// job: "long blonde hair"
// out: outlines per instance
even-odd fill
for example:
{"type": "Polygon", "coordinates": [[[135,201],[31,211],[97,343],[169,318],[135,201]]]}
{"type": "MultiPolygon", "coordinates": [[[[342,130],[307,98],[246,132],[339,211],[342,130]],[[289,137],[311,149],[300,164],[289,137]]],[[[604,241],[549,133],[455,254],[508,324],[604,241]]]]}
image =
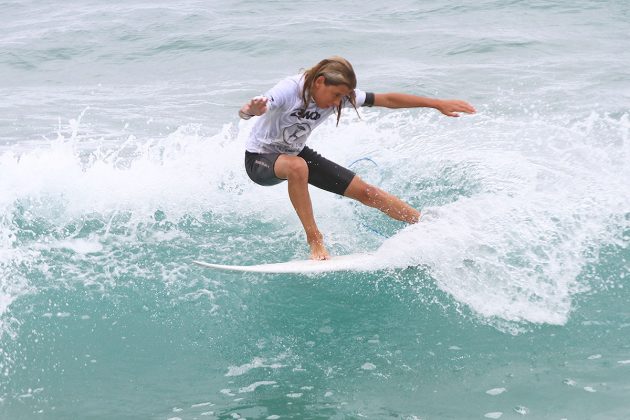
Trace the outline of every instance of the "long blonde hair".
{"type": "MultiPolygon", "coordinates": [[[[355,91],[357,83],[356,75],[350,62],[343,58],[338,56],[334,56],[323,60],[313,67],[304,71],[304,86],[302,92],[302,98],[305,110],[312,99],[312,88],[315,82],[320,76],[324,76],[325,85],[335,85],[333,86],[343,85],[347,86],[351,91],[347,98],[357,113],[355,91]]],[[[336,109],[337,117],[337,126],[339,123],[343,102],[342,100],[336,109]]]]}

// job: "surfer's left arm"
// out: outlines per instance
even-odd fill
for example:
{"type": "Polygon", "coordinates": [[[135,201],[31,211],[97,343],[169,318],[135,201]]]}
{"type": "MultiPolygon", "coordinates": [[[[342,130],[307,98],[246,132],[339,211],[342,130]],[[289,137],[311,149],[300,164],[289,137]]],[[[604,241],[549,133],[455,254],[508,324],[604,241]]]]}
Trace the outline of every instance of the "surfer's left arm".
{"type": "Polygon", "coordinates": [[[440,99],[424,97],[414,95],[399,93],[376,93],[374,96],[374,106],[378,106],[390,108],[411,108],[422,107],[435,108],[443,114],[452,117],[458,117],[460,112],[471,114],[476,112],[475,108],[465,101],[453,99],[440,99]]]}

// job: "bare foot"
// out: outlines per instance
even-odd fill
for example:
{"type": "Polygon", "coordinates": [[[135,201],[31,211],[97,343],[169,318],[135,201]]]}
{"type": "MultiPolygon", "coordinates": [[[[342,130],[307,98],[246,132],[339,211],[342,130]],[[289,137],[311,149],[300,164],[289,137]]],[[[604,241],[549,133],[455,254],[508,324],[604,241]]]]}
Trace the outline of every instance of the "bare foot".
{"type": "Polygon", "coordinates": [[[323,241],[323,237],[322,236],[312,239],[306,239],[311,249],[311,253],[310,258],[314,260],[327,260],[331,258],[325,247],[323,241]]]}

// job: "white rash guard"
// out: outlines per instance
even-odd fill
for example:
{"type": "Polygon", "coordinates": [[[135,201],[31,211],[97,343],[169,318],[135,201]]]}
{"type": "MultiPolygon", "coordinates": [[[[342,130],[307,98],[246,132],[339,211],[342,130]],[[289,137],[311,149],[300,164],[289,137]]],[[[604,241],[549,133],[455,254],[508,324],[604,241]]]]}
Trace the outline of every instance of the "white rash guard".
{"type": "MultiPolygon", "coordinates": [[[[312,99],[305,111],[304,109],[301,95],[304,82],[304,75],[300,74],[283,79],[263,95],[268,99],[266,113],[259,117],[253,127],[246,145],[246,150],[252,153],[278,153],[296,155],[302,150],[310,133],[320,124],[335,111],[335,107],[320,109],[312,99]]],[[[366,105],[372,106],[374,95],[355,88],[356,107],[366,105]]],[[[344,98],[342,107],[352,107],[348,99],[344,98]]]]}

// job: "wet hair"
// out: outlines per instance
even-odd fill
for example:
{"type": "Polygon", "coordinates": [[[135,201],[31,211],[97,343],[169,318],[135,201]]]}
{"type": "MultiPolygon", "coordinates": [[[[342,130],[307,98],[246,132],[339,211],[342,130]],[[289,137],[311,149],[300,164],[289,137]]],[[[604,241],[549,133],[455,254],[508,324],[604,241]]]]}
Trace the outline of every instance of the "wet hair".
{"type": "MultiPolygon", "coordinates": [[[[302,92],[302,99],[305,110],[312,99],[312,88],[315,82],[320,76],[324,76],[324,82],[327,86],[332,85],[336,86],[343,85],[350,89],[350,93],[346,98],[358,113],[356,106],[355,88],[357,84],[356,75],[350,62],[343,58],[338,56],[334,56],[323,60],[313,67],[304,71],[304,86],[302,92]]],[[[337,126],[339,123],[342,107],[344,101],[342,100],[336,109],[337,117],[337,126]]]]}

